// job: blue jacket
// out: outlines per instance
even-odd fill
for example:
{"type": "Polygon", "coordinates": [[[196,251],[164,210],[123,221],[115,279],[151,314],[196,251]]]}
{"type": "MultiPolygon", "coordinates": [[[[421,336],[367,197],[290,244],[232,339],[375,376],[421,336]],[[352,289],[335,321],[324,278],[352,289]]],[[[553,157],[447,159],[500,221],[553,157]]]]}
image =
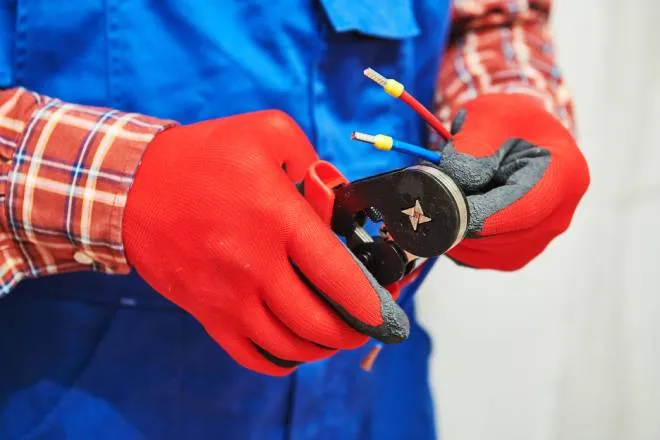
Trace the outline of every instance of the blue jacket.
{"type": "MultiPolygon", "coordinates": [[[[366,149],[349,141],[351,130],[391,133],[410,142],[424,143],[423,124],[409,109],[363,79],[360,72],[370,66],[401,81],[422,101],[429,105],[449,21],[449,0],[65,0],[5,0],[0,3],[0,87],[19,85],[63,100],[140,112],[185,123],[266,108],[281,108],[293,116],[306,131],[322,158],[332,161],[351,179],[405,166],[409,158],[366,149]]],[[[391,439],[434,439],[433,409],[427,381],[430,340],[413,319],[411,339],[402,345],[386,347],[371,373],[365,373],[357,366],[370,347],[341,353],[329,360],[304,366],[289,378],[270,378],[251,373],[236,365],[206,334],[192,318],[148,288],[137,276],[115,277],[92,273],[79,273],[27,281],[0,303],[0,438],[5,439],[391,439]]]]}

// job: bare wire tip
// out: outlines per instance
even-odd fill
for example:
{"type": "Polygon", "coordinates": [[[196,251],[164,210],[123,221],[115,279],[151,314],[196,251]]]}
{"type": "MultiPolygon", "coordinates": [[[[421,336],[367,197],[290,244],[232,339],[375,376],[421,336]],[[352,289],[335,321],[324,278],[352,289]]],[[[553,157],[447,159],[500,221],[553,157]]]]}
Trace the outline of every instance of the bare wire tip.
{"type": "Polygon", "coordinates": [[[380,85],[383,86],[386,84],[387,80],[388,79],[373,69],[372,68],[368,68],[363,71],[364,75],[368,78],[380,85]]]}
{"type": "Polygon", "coordinates": [[[375,141],[375,137],[371,135],[365,133],[357,132],[352,132],[351,137],[352,141],[353,140],[359,141],[367,143],[372,143],[372,145],[375,141]]]}

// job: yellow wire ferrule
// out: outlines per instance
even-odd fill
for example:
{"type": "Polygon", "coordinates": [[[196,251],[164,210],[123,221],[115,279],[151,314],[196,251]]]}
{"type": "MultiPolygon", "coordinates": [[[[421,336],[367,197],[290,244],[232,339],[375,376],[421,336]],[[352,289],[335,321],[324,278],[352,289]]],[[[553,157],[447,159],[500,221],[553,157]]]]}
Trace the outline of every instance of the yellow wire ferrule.
{"type": "Polygon", "coordinates": [[[405,89],[403,84],[393,79],[388,79],[383,86],[384,90],[390,95],[398,99],[403,93],[405,89]]]}
{"type": "Polygon", "coordinates": [[[374,140],[373,144],[378,150],[388,151],[392,150],[394,141],[392,137],[380,134],[374,136],[374,140]]]}

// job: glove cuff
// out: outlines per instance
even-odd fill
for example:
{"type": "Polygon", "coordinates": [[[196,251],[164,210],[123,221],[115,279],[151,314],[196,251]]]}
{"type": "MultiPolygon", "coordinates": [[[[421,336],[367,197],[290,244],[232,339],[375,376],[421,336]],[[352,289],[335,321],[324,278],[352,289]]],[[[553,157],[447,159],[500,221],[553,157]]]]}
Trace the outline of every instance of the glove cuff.
{"type": "MultiPolygon", "coordinates": [[[[191,126],[175,126],[163,131],[156,135],[146,149],[127,196],[123,217],[122,236],[127,260],[133,267],[138,262],[147,259],[152,260],[154,255],[142,245],[144,234],[155,228],[163,228],[162,222],[168,222],[169,218],[157,218],[151,213],[164,211],[161,206],[164,193],[176,191],[179,178],[179,156],[188,152],[196,145],[203,145],[204,141],[209,137],[214,127],[211,122],[205,122],[191,126]],[[153,223],[158,221],[159,225],[153,223]]],[[[165,210],[175,216],[177,209],[165,210]]]]}

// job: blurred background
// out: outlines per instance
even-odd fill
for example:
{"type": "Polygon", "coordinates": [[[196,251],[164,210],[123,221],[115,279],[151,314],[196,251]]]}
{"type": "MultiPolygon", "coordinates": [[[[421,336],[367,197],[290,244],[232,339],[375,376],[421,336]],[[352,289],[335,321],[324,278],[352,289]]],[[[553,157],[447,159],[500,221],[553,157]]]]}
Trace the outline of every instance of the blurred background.
{"type": "Polygon", "coordinates": [[[417,300],[424,324],[435,340],[432,376],[441,436],[446,440],[506,439],[511,440],[660,440],[660,170],[660,140],[660,0],[555,0],[554,26],[560,63],[575,97],[580,144],[591,166],[592,185],[568,233],[553,242],[548,251],[522,272],[511,274],[472,271],[443,260],[432,274],[417,300]]]}

